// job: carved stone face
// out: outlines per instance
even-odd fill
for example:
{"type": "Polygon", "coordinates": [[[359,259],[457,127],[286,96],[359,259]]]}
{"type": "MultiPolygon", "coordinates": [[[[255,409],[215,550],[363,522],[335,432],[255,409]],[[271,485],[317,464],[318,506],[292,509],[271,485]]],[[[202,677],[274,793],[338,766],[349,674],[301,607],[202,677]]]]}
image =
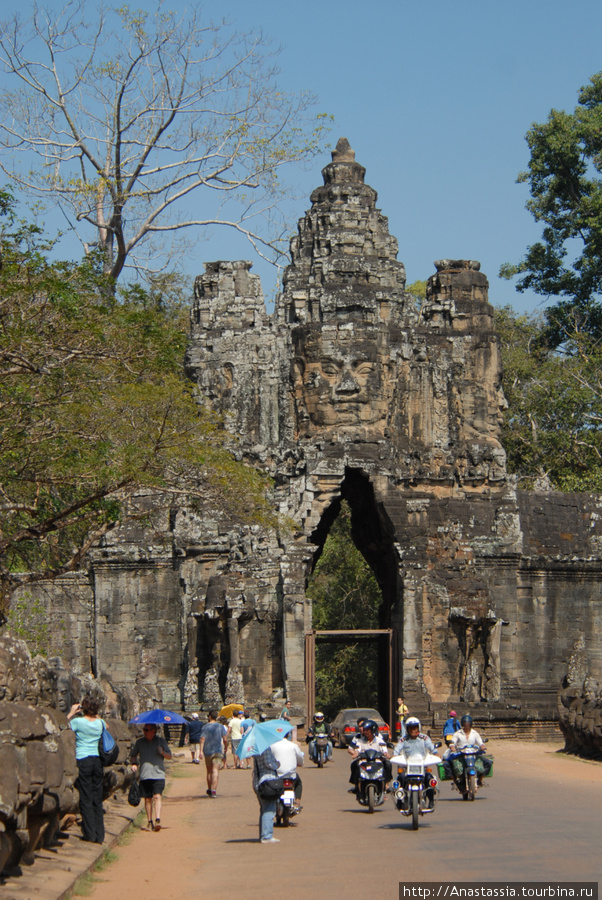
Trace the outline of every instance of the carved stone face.
{"type": "Polygon", "coordinates": [[[364,330],[358,325],[355,331],[337,329],[333,326],[318,330],[299,332],[295,337],[295,364],[294,377],[299,423],[300,428],[309,421],[311,432],[335,427],[347,430],[360,426],[385,426],[391,393],[390,360],[383,334],[376,329],[368,327],[364,330]]]}

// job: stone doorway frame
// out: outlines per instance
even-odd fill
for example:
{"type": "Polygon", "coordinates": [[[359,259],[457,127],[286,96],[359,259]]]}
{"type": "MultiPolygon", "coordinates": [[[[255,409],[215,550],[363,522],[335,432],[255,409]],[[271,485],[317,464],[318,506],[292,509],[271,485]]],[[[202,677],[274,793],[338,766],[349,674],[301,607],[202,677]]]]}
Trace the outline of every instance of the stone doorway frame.
{"type": "Polygon", "coordinates": [[[350,641],[358,637],[368,637],[387,636],[387,671],[388,693],[388,709],[384,712],[388,716],[391,732],[391,739],[395,739],[395,719],[396,715],[395,700],[398,693],[396,679],[398,668],[396,664],[396,655],[397,645],[395,628],[381,629],[313,630],[305,634],[305,671],[307,724],[312,720],[315,710],[315,656],[316,638],[323,636],[339,637],[344,644],[346,639],[350,641]]]}

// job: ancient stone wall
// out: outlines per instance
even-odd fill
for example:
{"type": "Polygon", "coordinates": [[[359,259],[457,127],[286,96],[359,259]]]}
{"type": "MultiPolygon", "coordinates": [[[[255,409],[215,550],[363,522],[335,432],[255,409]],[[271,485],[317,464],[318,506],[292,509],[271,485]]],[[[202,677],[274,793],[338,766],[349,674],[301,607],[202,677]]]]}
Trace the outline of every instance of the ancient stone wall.
{"type": "Polygon", "coordinates": [[[438,259],[421,308],[409,294],[394,238],[347,140],[340,140],[291,242],[291,257],[273,315],[266,314],[260,283],[247,262],[214,262],[196,279],[186,370],[235,436],[236,453],[274,478],[273,508],[295,523],[294,528],[235,527],[209,502],[191,507],[183,501],[165,511],[148,504],[152,527],[131,521],[110,533],[88,559],[89,639],[81,622],[73,636],[72,653],[90,653],[93,672],[106,673],[121,687],[146,681],[159,687],[169,704],[212,705],[231,701],[264,702],[284,690],[300,715],[305,710],[305,637],[313,625],[306,583],[343,499],[351,505],[353,538],[373,569],[382,592],[380,627],[393,629],[397,666],[386,706],[402,687],[413,709],[435,714],[448,702],[462,702],[486,718],[555,719],[556,695],[575,638],[586,635],[594,678],[600,670],[600,566],[602,562],[601,498],[553,494],[521,494],[507,474],[499,429],[505,402],[501,388],[501,362],[486,278],[475,260],[438,259]]]}
{"type": "Polygon", "coordinates": [[[104,770],[103,795],[106,799],[117,790],[126,788],[132,776],[126,764],[131,747],[132,733],[123,720],[152,705],[155,698],[131,692],[129,698],[116,694],[109,685],[84,674],[77,674],[67,668],[60,659],[48,660],[41,656],[32,657],[25,642],[15,638],[5,629],[0,634],[0,872],[13,869],[21,863],[31,863],[36,847],[52,847],[66,823],[74,821],[78,810],[78,796],[76,787],[75,735],[69,726],[66,714],[74,702],[79,702],[85,693],[91,693],[101,699],[103,715],[119,747],[117,762],[104,770]]]}

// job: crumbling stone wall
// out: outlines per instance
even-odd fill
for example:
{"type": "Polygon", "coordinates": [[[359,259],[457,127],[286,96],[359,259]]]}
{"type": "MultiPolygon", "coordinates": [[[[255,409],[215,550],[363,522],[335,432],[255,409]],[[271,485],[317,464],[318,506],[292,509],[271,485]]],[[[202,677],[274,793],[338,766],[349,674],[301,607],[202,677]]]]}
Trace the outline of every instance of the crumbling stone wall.
{"type": "Polygon", "coordinates": [[[68,723],[66,712],[88,692],[100,696],[104,707],[103,715],[119,747],[117,762],[104,770],[103,794],[105,798],[126,787],[131,777],[126,761],[131,747],[131,730],[122,719],[151,706],[154,698],[137,697],[135,703],[117,695],[107,683],[103,685],[89,676],[76,675],[64,667],[60,659],[49,661],[40,656],[32,658],[24,641],[13,638],[7,630],[0,631],[0,871],[12,869],[19,864],[32,862],[35,850],[40,846],[52,846],[65,822],[76,817],[79,799],[76,787],[75,736],[68,723]]]}
{"type": "MultiPolygon", "coordinates": [[[[420,309],[406,290],[405,267],[397,258],[397,243],[349,143],[341,138],[291,242],[291,258],[272,317],[266,314],[260,283],[247,262],[209,262],[195,283],[186,369],[235,435],[235,453],[274,477],[273,504],[295,527],[281,530],[235,525],[209,502],[161,509],[146,497],[151,526],[128,522],[111,532],[88,557],[90,638],[80,626],[72,649],[90,654],[92,669],[123,690],[135,681],[161,686],[166,703],[260,702],[284,690],[300,715],[305,707],[304,637],[312,629],[311,599],[306,597],[306,582],[343,499],[351,505],[353,538],[372,567],[383,594],[379,625],[394,630],[398,664],[393,695],[402,687],[413,709],[426,713],[459,701],[486,717],[549,720],[557,716],[556,695],[576,635],[588,634],[592,678],[602,678],[600,635],[601,497],[521,493],[507,473],[499,433],[505,401],[501,389],[501,362],[486,278],[475,260],[438,259],[420,309]]],[[[69,615],[68,601],[53,595],[54,612],[69,615]]]]}
{"type": "Polygon", "coordinates": [[[581,635],[574,643],[562,689],[558,695],[559,724],[565,740],[565,751],[592,758],[602,759],[602,692],[599,682],[589,675],[590,665],[585,637],[581,635]]]}

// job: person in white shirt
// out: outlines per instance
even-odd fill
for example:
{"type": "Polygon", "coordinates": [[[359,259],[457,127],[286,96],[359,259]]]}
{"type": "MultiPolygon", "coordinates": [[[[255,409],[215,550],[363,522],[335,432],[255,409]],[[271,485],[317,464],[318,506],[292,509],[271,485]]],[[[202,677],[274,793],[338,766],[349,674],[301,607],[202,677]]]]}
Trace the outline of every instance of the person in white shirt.
{"type": "Polygon", "coordinates": [[[392,776],[391,765],[388,758],[389,754],[386,743],[379,733],[377,723],[366,718],[360,725],[360,734],[355,736],[348,748],[348,753],[353,757],[350,774],[349,782],[354,785],[350,792],[356,794],[359,771],[359,755],[367,750],[376,750],[382,755],[386,782],[390,781],[392,776]]]}
{"type": "MultiPolygon", "coordinates": [[[[482,751],[484,747],[484,742],[480,735],[476,730],[472,728],[473,721],[471,715],[464,715],[461,720],[461,729],[456,732],[453,736],[450,747],[451,753],[460,752],[467,746],[476,746],[482,751]]],[[[478,777],[478,783],[481,784],[483,777],[489,773],[491,766],[491,760],[484,756],[480,755],[475,761],[478,777]]]]}
{"type": "Polygon", "coordinates": [[[285,738],[270,746],[273,755],[278,764],[278,777],[289,777],[296,781],[294,789],[297,802],[300,801],[302,793],[302,782],[296,770],[298,766],[302,767],[304,763],[304,753],[297,744],[285,738]]]}

